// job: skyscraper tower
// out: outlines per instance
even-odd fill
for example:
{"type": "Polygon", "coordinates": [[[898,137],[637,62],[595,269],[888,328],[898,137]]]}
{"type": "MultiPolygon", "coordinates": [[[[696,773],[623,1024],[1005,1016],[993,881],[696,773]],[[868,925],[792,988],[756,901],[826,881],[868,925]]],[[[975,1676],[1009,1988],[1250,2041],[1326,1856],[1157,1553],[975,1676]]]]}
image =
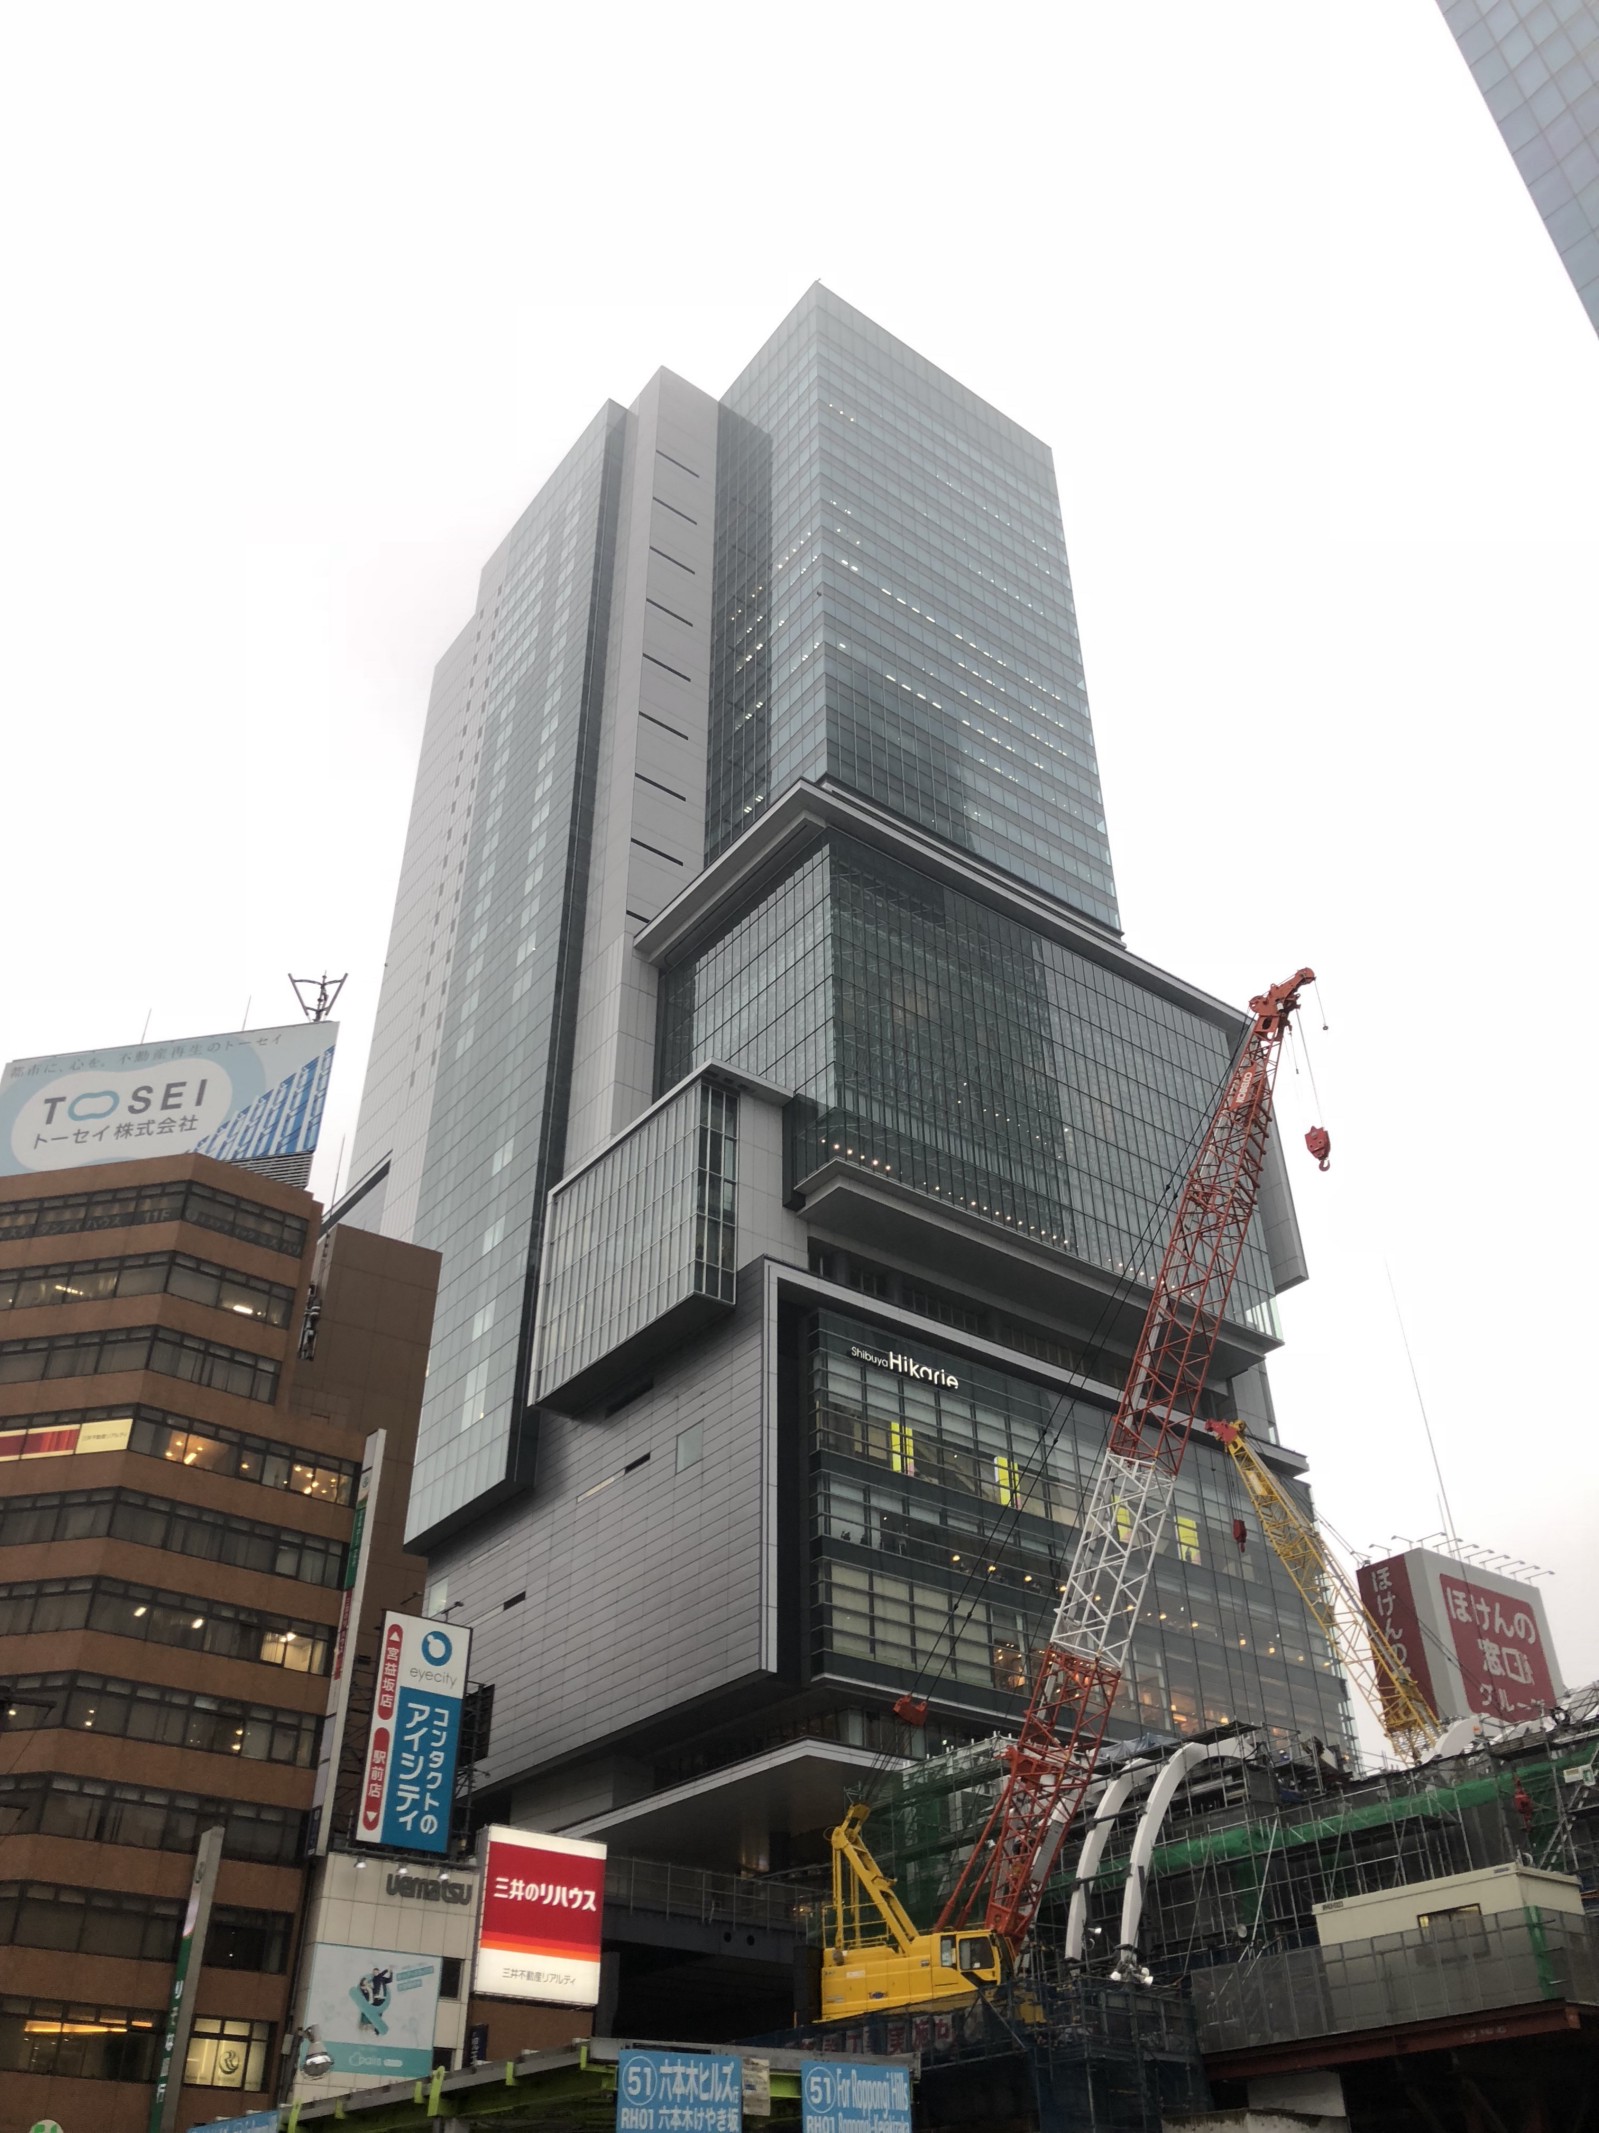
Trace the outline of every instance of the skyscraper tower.
{"type": "Polygon", "coordinates": [[[1439,5],[1594,326],[1599,330],[1599,7],[1594,0],[1439,0],[1439,5]]]}
{"type": "MultiPolygon", "coordinates": [[[[1135,957],[1121,939],[1052,460],[1043,444],[818,284],[719,402],[663,371],[629,410],[606,405],[484,569],[476,612],[437,670],[353,1174],[389,1168],[354,1214],[444,1253],[411,1530],[434,1564],[433,1604],[476,1626],[476,1667],[496,1688],[494,1740],[478,1786],[513,1817],[711,1866],[783,1864],[837,1817],[850,1770],[919,1751],[886,1707],[915,1684],[946,1739],[972,1738],[1013,1717],[1159,1260],[1175,1190],[1243,1025],[1239,1012],[1135,957]]],[[[1239,1550],[1229,1462],[1205,1444],[1192,1454],[1116,1723],[1181,1733],[1242,1717],[1331,1743],[1347,1725],[1333,1661],[1268,1550],[1239,1550]]],[[[1280,1159],[1274,1155],[1224,1345],[1215,1411],[1244,1415],[1290,1478],[1305,1462],[1276,1446],[1264,1362],[1277,1341],[1272,1297],[1305,1275],[1280,1159]]]]}

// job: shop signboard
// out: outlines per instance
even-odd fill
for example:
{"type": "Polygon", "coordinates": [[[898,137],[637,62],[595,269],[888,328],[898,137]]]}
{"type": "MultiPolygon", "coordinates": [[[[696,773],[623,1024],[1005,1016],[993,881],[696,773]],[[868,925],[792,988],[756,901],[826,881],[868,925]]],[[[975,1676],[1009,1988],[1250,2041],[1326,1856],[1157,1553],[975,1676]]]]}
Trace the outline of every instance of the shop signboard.
{"type": "Polygon", "coordinates": [[[1412,1675],[1430,1707],[1444,1723],[1469,1717],[1516,1725],[1542,1716],[1560,1701],[1560,1681],[1542,1598],[1535,1584],[1490,1570],[1459,1556],[1418,1548],[1361,1566],[1358,1575],[1361,1600],[1412,1675]]]}
{"type": "Polygon", "coordinates": [[[596,1843],[496,1826],[487,1829],[483,1873],[484,1891],[475,1974],[475,1991],[486,1995],[574,2006],[595,2006],[599,1997],[606,1847],[596,1843]]]}
{"type": "Polygon", "coordinates": [[[471,1631],[442,1621],[390,1612],[386,1612],[378,1650],[374,1703],[356,1818],[357,1842],[442,1854],[448,1849],[461,1716],[471,1648],[471,1631]]]}

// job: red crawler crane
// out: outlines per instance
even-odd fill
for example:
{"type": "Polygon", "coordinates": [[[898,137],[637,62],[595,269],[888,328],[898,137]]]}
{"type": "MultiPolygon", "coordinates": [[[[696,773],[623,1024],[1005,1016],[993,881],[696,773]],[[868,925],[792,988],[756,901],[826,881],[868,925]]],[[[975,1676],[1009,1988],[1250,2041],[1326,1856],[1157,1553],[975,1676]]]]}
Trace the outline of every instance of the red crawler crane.
{"type": "Polygon", "coordinates": [[[1015,1959],[1029,1935],[1053,1862],[1091,1781],[1160,1539],[1169,1528],[1176,1480],[1218,1340],[1257,1197],[1267,1147],[1273,1086],[1282,1038],[1313,971],[1304,969],[1249,1003],[1254,1017],[1187,1179],[1127,1380],[1083,1519],[1075,1555],[999,1799],[938,1924],[942,1933],[966,1924],[977,1915],[1015,1959]]]}

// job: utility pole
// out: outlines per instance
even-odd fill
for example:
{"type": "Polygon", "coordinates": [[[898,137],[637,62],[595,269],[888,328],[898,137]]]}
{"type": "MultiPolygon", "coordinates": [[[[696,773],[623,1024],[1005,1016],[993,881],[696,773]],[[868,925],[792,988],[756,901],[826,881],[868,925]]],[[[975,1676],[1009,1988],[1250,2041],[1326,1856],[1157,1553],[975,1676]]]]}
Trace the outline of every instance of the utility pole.
{"type": "Polygon", "coordinates": [[[214,1824],[201,1832],[196,1851],[188,1905],[178,1951],[157,2080],[148,2122],[148,2133],[176,2133],[184,2067],[194,2019],[195,1992],[189,1988],[191,1976],[196,1986],[203,1958],[224,1834],[223,1824],[214,1824]]]}

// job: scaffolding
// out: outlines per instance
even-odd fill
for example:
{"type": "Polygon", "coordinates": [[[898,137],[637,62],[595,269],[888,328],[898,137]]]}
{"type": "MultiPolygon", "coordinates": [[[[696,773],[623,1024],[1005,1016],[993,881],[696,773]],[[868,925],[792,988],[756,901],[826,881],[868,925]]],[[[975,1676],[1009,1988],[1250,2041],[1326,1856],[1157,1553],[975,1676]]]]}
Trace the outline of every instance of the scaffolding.
{"type": "Polygon", "coordinates": [[[1031,1980],[1024,2019],[1003,1991],[953,2010],[872,2014],[850,2023],[810,2027],[765,2041],[815,2053],[876,2056],[915,2052],[920,2060],[922,2093],[936,2123],[1024,2124],[1046,2133],[1159,2133],[1169,2114],[1203,2111],[1209,2100],[1192,2004],[1183,1991],[1140,1991],[1082,1978],[1060,1981],[1031,1980]]]}
{"type": "MultiPolygon", "coordinates": [[[[1278,1783],[1275,1803],[1258,1798],[1175,1822],[1168,1841],[1156,1846],[1146,1884],[1141,1946],[1144,1961],[1158,1977],[1172,1979],[1266,1950],[1313,1946],[1317,1905],[1516,1861],[1572,1875],[1599,1898],[1599,1816],[1570,1813],[1567,1774],[1587,1767],[1599,1745],[1599,1734],[1583,1738],[1547,1736],[1512,1753],[1491,1749],[1417,1769],[1374,1774],[1319,1798],[1302,1797],[1297,1786],[1278,1783]]],[[[1112,1951],[1136,1815],[1130,1814],[1112,1839],[1087,1900],[1090,1932],[1098,1925],[1097,1944],[1112,1951]]]]}
{"type": "MultiPolygon", "coordinates": [[[[1142,1929],[1143,1960],[1166,1981],[1261,1950],[1313,1944],[1315,1905],[1514,1860],[1573,1875],[1599,1905],[1599,1785],[1579,1782],[1599,1761],[1599,1715],[1588,1715],[1523,1741],[1513,1738],[1449,1761],[1351,1779],[1313,1754],[1287,1762],[1262,1743],[1253,1760],[1203,1765],[1177,1795],[1147,1877],[1142,1929]]],[[[873,1805],[867,1840],[913,1922],[925,1929],[934,1921],[998,1793],[1003,1741],[997,1738],[932,1758],[887,1780],[873,1805]]],[[[1088,1894],[1087,1965],[1114,1960],[1120,1906],[1142,1795],[1135,1794],[1110,1839],[1088,1894]]],[[[1064,1855],[1039,1925],[1040,1960],[1062,1945],[1076,1847],[1064,1855]]],[[[1160,1758],[1173,1743],[1146,1740],[1119,1746],[1118,1762],[1135,1753],[1160,1758]]]]}

